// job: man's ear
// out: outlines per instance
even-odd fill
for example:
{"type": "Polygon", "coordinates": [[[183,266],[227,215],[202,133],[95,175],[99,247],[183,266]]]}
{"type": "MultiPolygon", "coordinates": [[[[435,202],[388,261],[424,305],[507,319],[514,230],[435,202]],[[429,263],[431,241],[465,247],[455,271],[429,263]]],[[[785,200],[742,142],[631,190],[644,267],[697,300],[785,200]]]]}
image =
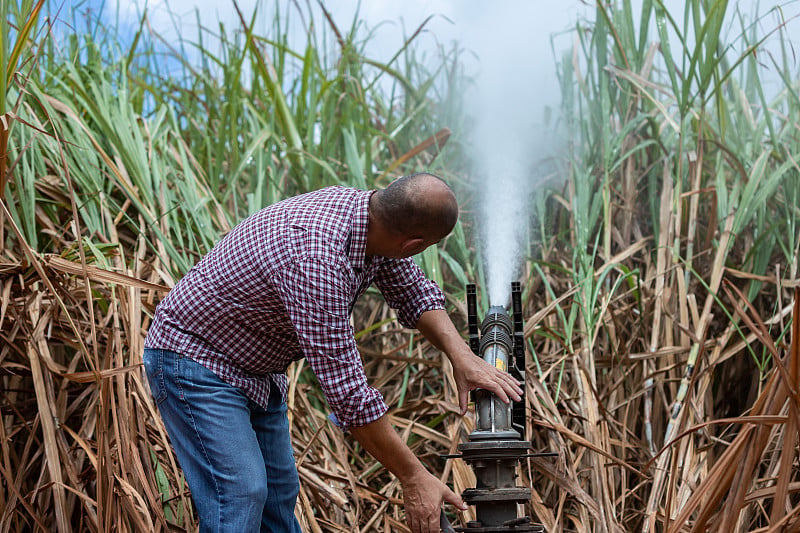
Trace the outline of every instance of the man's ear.
{"type": "Polygon", "coordinates": [[[419,237],[415,238],[408,238],[403,241],[401,245],[401,252],[404,257],[415,255],[421,251],[420,249],[423,245],[424,247],[425,239],[419,237]]]}

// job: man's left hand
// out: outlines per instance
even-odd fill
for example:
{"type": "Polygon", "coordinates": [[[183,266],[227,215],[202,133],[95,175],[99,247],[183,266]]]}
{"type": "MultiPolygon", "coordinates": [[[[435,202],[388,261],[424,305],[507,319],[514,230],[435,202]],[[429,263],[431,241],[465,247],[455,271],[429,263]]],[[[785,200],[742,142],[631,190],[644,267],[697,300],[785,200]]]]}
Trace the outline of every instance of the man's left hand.
{"type": "Polygon", "coordinates": [[[469,392],[479,388],[492,392],[503,402],[508,403],[510,398],[516,401],[520,401],[523,392],[518,382],[510,374],[491,365],[470,351],[467,355],[452,358],[454,374],[459,396],[459,405],[462,416],[467,411],[469,392]]]}
{"type": "Polygon", "coordinates": [[[416,326],[430,342],[448,356],[452,364],[459,397],[459,404],[462,416],[467,411],[469,391],[480,388],[492,392],[505,403],[509,403],[509,398],[519,401],[523,392],[518,382],[509,374],[493,366],[474,354],[458,333],[455,327],[445,311],[440,309],[423,312],[416,326]]]}

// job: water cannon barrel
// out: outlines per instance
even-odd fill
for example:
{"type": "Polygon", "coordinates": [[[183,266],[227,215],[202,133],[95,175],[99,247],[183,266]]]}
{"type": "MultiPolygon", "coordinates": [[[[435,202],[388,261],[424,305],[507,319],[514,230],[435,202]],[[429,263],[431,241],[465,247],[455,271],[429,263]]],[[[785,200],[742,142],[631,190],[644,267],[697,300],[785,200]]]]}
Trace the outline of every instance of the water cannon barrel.
{"type": "MultiPolygon", "coordinates": [[[[516,470],[520,460],[530,455],[531,442],[525,440],[525,401],[505,403],[488,390],[477,390],[473,396],[476,415],[476,428],[470,434],[467,442],[459,444],[460,456],[472,466],[476,476],[476,487],[467,489],[461,494],[464,501],[476,507],[476,520],[455,531],[481,533],[510,531],[519,532],[544,532],[543,526],[531,522],[529,517],[518,517],[518,504],[530,500],[530,488],[516,486],[516,470]]],[[[478,324],[475,285],[467,286],[467,300],[469,340],[472,351],[492,366],[511,373],[524,385],[525,353],[521,308],[521,285],[517,281],[512,286],[512,314],[503,306],[490,306],[479,328],[478,324]]]]}

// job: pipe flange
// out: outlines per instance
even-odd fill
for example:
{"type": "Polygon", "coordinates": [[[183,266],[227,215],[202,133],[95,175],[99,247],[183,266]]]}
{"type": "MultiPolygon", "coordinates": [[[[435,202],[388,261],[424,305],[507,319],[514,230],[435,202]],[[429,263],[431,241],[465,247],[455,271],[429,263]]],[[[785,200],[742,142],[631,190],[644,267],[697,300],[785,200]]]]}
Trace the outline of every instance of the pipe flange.
{"type": "Polygon", "coordinates": [[[501,441],[519,441],[521,437],[520,433],[513,429],[492,431],[490,430],[485,430],[475,429],[469,436],[469,441],[492,441],[496,442],[501,441]]]}
{"type": "Polygon", "coordinates": [[[520,459],[527,456],[527,451],[533,447],[530,441],[508,440],[483,440],[477,441],[465,442],[458,445],[458,449],[462,454],[462,458],[467,461],[483,459],[520,459]]]}
{"type": "Polygon", "coordinates": [[[462,499],[468,504],[472,505],[478,503],[490,502],[511,501],[522,503],[530,500],[531,494],[531,489],[520,487],[511,487],[509,488],[468,488],[462,492],[462,499]]]}
{"type": "Polygon", "coordinates": [[[522,533],[545,533],[545,529],[543,525],[537,524],[527,524],[523,526],[496,526],[484,527],[480,526],[466,527],[455,527],[454,530],[460,533],[501,533],[505,532],[522,533]]]}

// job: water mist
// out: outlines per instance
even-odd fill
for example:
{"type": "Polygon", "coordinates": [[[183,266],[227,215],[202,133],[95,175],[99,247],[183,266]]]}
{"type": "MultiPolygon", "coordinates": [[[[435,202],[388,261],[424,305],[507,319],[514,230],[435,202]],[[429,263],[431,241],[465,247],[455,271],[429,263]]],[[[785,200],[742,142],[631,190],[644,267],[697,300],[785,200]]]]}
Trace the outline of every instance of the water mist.
{"type": "Polygon", "coordinates": [[[532,139],[532,121],[526,123],[524,116],[531,113],[531,109],[523,109],[513,103],[526,100],[513,98],[514,91],[507,86],[494,88],[492,83],[484,83],[481,87],[482,96],[477,125],[473,138],[476,144],[475,170],[480,183],[478,188],[480,192],[479,221],[486,286],[490,305],[507,306],[509,302],[511,282],[517,280],[527,247],[525,242],[529,221],[528,207],[533,179],[531,155],[536,149],[536,144],[532,139]]]}
{"type": "Polygon", "coordinates": [[[526,241],[530,221],[529,208],[534,183],[539,181],[539,167],[535,164],[545,156],[553,140],[545,137],[553,133],[541,125],[547,108],[554,104],[558,89],[553,76],[549,48],[544,43],[552,30],[552,20],[544,20],[536,14],[542,7],[534,3],[502,3],[481,4],[475,17],[481,21],[481,26],[469,34],[469,42],[479,61],[478,73],[471,91],[467,96],[468,112],[475,120],[470,136],[472,142],[473,170],[478,182],[479,211],[476,215],[476,226],[481,236],[481,251],[485,277],[484,292],[488,295],[489,305],[509,306],[511,282],[518,280],[528,247],[526,241]],[[503,31],[485,31],[486,28],[497,28],[503,31]]]}
{"type": "Polygon", "coordinates": [[[509,302],[511,282],[517,279],[526,247],[524,243],[528,221],[527,203],[530,191],[528,185],[530,178],[526,179],[524,161],[505,152],[505,157],[497,157],[497,161],[486,160],[488,167],[479,174],[483,176],[481,202],[482,249],[488,296],[490,305],[507,306],[509,302]]]}

